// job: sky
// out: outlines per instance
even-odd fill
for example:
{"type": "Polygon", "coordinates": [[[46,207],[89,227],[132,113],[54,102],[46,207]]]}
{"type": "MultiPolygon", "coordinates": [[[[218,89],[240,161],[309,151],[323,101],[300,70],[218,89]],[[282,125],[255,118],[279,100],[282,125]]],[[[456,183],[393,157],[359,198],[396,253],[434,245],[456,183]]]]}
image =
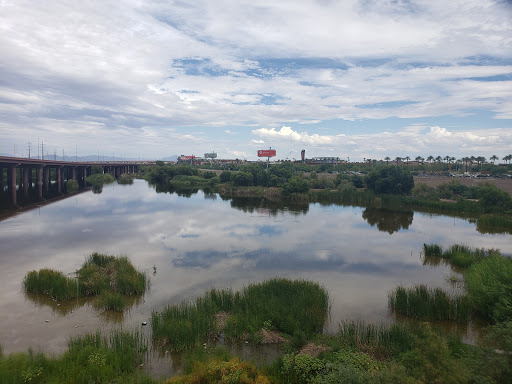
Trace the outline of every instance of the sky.
{"type": "Polygon", "coordinates": [[[215,151],[219,158],[257,160],[258,149],[276,149],[276,159],[299,159],[302,148],[308,157],[332,156],[355,161],[401,157],[425,157],[505,156],[512,153],[512,0],[467,0],[369,0],[189,1],[151,0],[46,1],[0,0],[0,155],[28,157],[29,147],[33,158],[44,149],[45,155],[111,156],[135,159],[161,159],[175,155],[202,155],[215,151]]]}

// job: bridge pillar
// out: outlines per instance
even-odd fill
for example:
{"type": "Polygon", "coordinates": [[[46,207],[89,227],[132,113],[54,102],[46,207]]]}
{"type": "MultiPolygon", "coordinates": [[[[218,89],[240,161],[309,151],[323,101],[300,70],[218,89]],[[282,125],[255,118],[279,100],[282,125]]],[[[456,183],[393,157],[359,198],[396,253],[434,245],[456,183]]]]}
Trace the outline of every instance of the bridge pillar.
{"type": "Polygon", "coordinates": [[[86,187],[87,181],[86,183],[87,173],[87,167],[83,167],[83,187],[86,187]]]}
{"type": "Polygon", "coordinates": [[[76,181],[77,179],[77,167],[72,167],[72,179],[76,181]]]}
{"type": "Polygon", "coordinates": [[[57,189],[58,193],[62,193],[62,167],[58,166],[56,168],[57,185],[57,189]]]}
{"type": "Polygon", "coordinates": [[[43,187],[45,191],[48,191],[49,187],[50,178],[51,168],[49,167],[44,167],[43,170],[43,187]]]}
{"type": "Polygon", "coordinates": [[[36,173],[37,187],[39,201],[43,199],[43,167],[39,167],[37,168],[36,169],[36,173]]]}
{"type": "Polygon", "coordinates": [[[0,166],[0,192],[3,192],[4,188],[4,168],[0,166]]]}
{"type": "Polygon", "coordinates": [[[17,207],[16,188],[16,165],[10,165],[8,169],[8,187],[10,195],[12,205],[17,207]]]}
{"type": "Polygon", "coordinates": [[[23,180],[22,182],[23,192],[25,197],[28,197],[29,181],[29,175],[31,172],[31,168],[28,168],[20,167],[20,181],[23,180]],[[24,176],[22,177],[21,178],[21,173],[24,176]]]}

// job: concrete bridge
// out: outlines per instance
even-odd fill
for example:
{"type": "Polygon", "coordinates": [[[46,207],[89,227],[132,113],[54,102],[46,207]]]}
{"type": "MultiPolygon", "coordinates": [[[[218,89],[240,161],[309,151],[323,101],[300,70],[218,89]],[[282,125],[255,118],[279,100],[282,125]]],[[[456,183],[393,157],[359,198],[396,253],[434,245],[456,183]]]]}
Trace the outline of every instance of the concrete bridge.
{"type": "Polygon", "coordinates": [[[76,180],[82,187],[86,187],[86,177],[90,175],[93,166],[101,166],[104,173],[111,173],[115,178],[124,173],[136,173],[141,165],[154,164],[156,162],[148,161],[97,161],[81,162],[61,161],[8,157],[0,156],[0,190],[2,199],[8,199],[8,203],[13,206],[17,206],[17,196],[20,190],[24,196],[29,196],[29,189],[36,188],[39,200],[43,200],[44,193],[52,186],[56,186],[58,194],[65,192],[65,182],[68,180],[76,180]]]}

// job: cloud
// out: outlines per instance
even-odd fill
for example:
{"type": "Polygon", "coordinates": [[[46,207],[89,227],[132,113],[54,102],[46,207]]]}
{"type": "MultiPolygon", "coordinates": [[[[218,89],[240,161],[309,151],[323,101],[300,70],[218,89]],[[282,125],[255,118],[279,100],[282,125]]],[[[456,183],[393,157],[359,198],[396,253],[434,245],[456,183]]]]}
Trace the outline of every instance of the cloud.
{"type": "Polygon", "coordinates": [[[251,143],[256,144],[263,144],[266,142],[263,140],[259,140],[253,139],[252,138],[251,143]]]}
{"type": "Polygon", "coordinates": [[[278,139],[282,139],[290,141],[300,142],[308,144],[315,145],[328,144],[332,142],[332,138],[328,136],[322,136],[318,134],[309,135],[306,131],[298,133],[288,126],[283,126],[278,132],[275,128],[267,129],[268,128],[263,128],[252,130],[252,133],[259,136],[278,139]]]}

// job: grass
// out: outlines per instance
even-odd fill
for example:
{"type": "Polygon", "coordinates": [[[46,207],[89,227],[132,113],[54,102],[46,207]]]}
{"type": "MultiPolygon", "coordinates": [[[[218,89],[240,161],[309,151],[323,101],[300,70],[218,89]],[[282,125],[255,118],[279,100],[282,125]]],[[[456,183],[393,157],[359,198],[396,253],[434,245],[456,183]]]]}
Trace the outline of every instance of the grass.
{"type": "Polygon", "coordinates": [[[424,244],[424,253],[425,257],[438,257],[447,260],[452,265],[462,268],[467,268],[485,258],[498,253],[500,252],[495,249],[472,248],[465,245],[456,244],[452,245],[446,249],[444,249],[440,246],[436,244],[424,244]]]}
{"type": "Polygon", "coordinates": [[[105,382],[150,383],[154,381],[137,371],[137,367],[143,362],[148,349],[146,340],[140,332],[126,332],[115,330],[108,336],[103,336],[99,333],[80,336],[71,339],[68,344],[68,349],[61,357],[48,357],[40,353],[35,353],[30,350],[26,353],[17,353],[6,356],[0,355],[0,383],[101,383],[105,382]]]}
{"type": "Polygon", "coordinates": [[[259,333],[265,325],[272,324],[274,329],[293,337],[309,337],[322,330],[327,317],[329,308],[328,295],[325,289],[316,283],[303,280],[291,280],[283,278],[276,278],[257,284],[251,284],[238,293],[230,290],[212,290],[192,302],[184,302],[180,304],[168,306],[162,313],[152,313],[152,325],[154,337],[175,350],[180,350],[192,347],[217,336],[222,330],[216,320],[216,314],[220,312],[230,313],[224,329],[225,337],[231,339],[241,339],[250,338],[254,341],[258,340],[259,333]]]}
{"type": "Polygon", "coordinates": [[[125,303],[122,295],[136,295],[144,293],[148,285],[148,279],[145,273],[136,270],[127,257],[118,257],[96,253],[92,253],[77,272],[78,278],[67,277],[63,273],[46,268],[38,271],[30,271],[25,277],[23,283],[24,290],[30,293],[45,294],[57,300],[62,301],[78,297],[101,295],[97,304],[100,308],[122,311],[125,303]]]}
{"type": "Polygon", "coordinates": [[[432,321],[449,320],[466,323],[470,320],[471,306],[468,297],[464,295],[458,295],[450,296],[440,288],[429,288],[425,285],[421,284],[410,288],[402,286],[398,286],[390,293],[388,299],[389,307],[392,312],[414,318],[420,320],[432,321]]]}

